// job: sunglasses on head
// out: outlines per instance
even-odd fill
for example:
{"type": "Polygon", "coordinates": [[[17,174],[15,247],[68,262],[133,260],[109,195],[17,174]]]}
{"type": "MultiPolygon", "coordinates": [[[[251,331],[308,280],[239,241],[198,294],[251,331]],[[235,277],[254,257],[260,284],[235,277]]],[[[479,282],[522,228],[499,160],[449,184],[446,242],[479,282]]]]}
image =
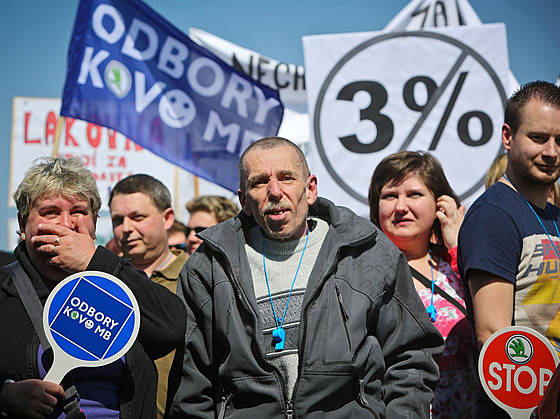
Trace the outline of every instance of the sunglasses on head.
{"type": "Polygon", "coordinates": [[[191,231],[193,231],[197,234],[205,230],[208,227],[204,227],[199,226],[195,227],[186,227],[185,229],[185,233],[187,237],[190,235],[191,231]]]}

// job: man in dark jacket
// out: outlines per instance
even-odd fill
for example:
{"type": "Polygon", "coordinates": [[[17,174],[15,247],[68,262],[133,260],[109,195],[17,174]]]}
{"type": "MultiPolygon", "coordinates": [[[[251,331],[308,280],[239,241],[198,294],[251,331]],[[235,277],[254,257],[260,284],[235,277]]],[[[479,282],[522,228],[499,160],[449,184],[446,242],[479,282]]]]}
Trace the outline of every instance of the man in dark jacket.
{"type": "Polygon", "coordinates": [[[269,418],[292,417],[350,418],[367,417],[427,417],[438,375],[436,358],[442,351],[442,338],[430,321],[413,287],[405,258],[391,242],[368,221],[317,196],[317,178],[310,174],[304,155],[297,146],[284,138],[270,137],[255,142],[243,154],[239,163],[240,188],[238,194],[243,210],[238,216],[199,233],[204,243],[187,261],[188,275],[183,291],[189,308],[186,346],[182,382],[170,410],[170,417],[264,417],[269,418]]]}

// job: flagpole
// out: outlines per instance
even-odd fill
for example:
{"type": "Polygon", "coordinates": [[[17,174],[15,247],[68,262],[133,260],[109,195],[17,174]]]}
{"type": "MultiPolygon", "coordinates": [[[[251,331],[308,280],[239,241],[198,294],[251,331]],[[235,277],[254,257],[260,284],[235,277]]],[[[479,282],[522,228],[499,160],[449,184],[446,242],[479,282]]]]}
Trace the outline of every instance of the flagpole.
{"type": "Polygon", "coordinates": [[[194,180],[193,178],[194,184],[194,196],[197,197],[199,196],[199,177],[195,175],[194,176],[194,180]]]}
{"type": "Polygon", "coordinates": [[[63,116],[59,116],[58,121],[56,126],[54,142],[52,156],[53,158],[57,157],[59,147],[60,139],[62,128],[65,122],[65,117],[63,116]]]}
{"type": "Polygon", "coordinates": [[[179,168],[176,166],[174,166],[174,175],[173,202],[173,206],[176,210],[175,218],[176,220],[180,220],[180,215],[181,209],[179,203],[180,203],[180,199],[179,174],[179,168]]]}

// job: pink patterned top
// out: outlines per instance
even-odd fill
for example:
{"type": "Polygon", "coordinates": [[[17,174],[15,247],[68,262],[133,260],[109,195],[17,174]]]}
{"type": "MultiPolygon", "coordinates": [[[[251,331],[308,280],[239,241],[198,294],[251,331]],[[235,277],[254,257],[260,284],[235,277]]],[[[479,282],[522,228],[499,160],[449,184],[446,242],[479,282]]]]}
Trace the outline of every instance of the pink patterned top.
{"type": "MultiPolygon", "coordinates": [[[[435,325],[442,335],[445,341],[445,349],[439,362],[440,372],[440,377],[432,406],[432,418],[472,418],[476,392],[480,385],[478,379],[475,359],[476,345],[471,325],[465,315],[443,297],[435,293],[434,298],[434,305],[438,311],[435,325]]],[[[434,270],[434,279],[436,284],[464,306],[463,291],[460,278],[447,261],[439,259],[438,270],[434,270]]],[[[425,289],[417,291],[426,308],[431,303],[431,289],[425,289]]]]}

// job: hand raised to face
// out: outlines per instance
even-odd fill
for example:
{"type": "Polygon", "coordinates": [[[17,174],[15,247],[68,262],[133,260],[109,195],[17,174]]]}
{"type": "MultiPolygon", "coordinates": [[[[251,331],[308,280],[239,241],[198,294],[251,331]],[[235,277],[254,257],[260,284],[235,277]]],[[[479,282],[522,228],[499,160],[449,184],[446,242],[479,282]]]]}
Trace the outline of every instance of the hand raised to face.
{"type": "Polygon", "coordinates": [[[443,195],[436,200],[436,216],[439,220],[441,225],[441,229],[445,246],[449,249],[456,247],[458,242],[458,236],[459,230],[464,218],[465,207],[463,206],[457,207],[455,200],[451,196],[443,195]]]}
{"type": "Polygon", "coordinates": [[[53,265],[62,269],[69,273],[75,273],[86,269],[95,251],[95,245],[85,221],[83,215],[77,217],[73,230],[61,225],[46,223],[39,224],[37,227],[37,234],[31,238],[37,252],[50,255],[49,264],[53,265]]]}
{"type": "Polygon", "coordinates": [[[70,197],[52,196],[39,199],[34,203],[26,220],[20,220],[20,228],[25,233],[26,241],[26,246],[31,262],[41,275],[52,281],[58,282],[70,273],[74,273],[86,269],[95,251],[95,221],[91,211],[89,201],[70,197]]]}

